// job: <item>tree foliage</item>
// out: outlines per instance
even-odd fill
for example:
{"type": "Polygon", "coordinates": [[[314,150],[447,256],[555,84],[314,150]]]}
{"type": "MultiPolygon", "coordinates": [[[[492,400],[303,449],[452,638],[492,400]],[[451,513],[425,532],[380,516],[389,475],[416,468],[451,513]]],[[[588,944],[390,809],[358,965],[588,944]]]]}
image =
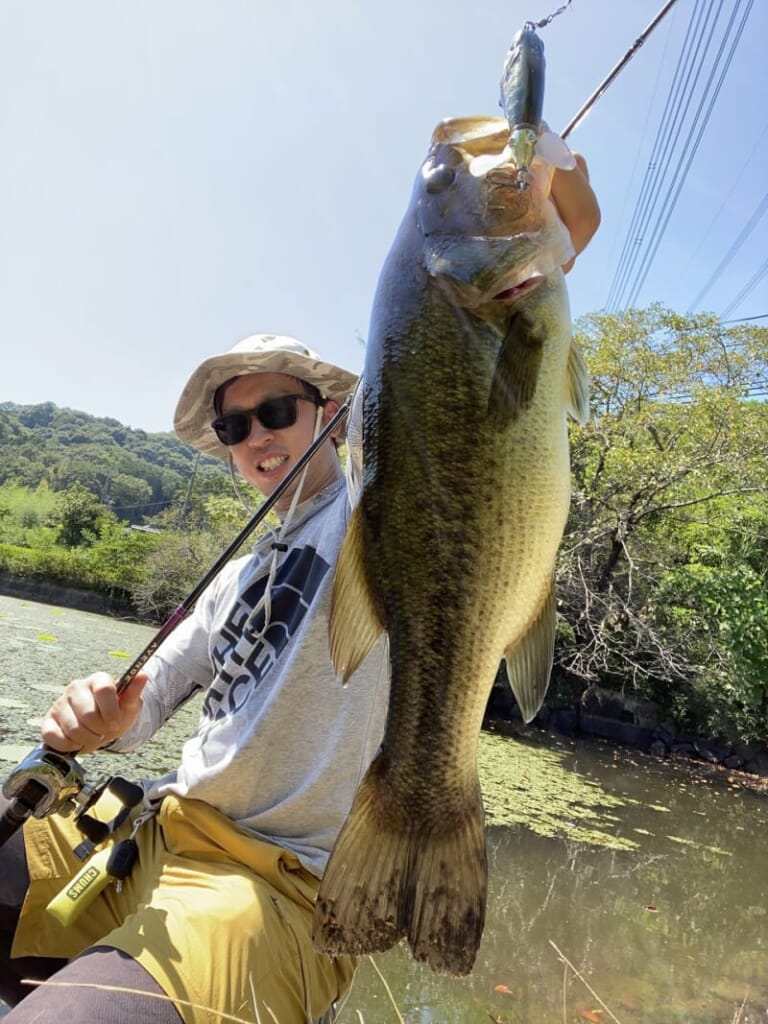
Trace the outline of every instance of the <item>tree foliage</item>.
{"type": "Polygon", "coordinates": [[[216,459],[201,456],[171,434],[152,434],[127,427],[110,418],[96,418],[81,412],[59,408],[50,402],[28,407],[3,402],[0,406],[0,484],[12,483],[33,489],[44,483],[53,492],[64,491],[76,485],[84,487],[103,504],[111,508],[120,519],[132,523],[141,523],[171,505],[176,497],[187,488],[193,475],[201,479],[226,477],[225,467],[216,459]]]}
{"type": "Polygon", "coordinates": [[[573,428],[571,440],[574,499],[560,561],[558,589],[564,621],[558,647],[558,668],[572,682],[595,680],[618,688],[630,687],[673,708],[681,720],[706,718],[710,726],[725,730],[738,721],[741,732],[766,731],[765,716],[759,718],[766,696],[768,644],[765,621],[765,554],[768,531],[768,486],[765,475],[768,446],[768,405],[749,398],[756,384],[768,380],[766,329],[739,327],[727,331],[712,317],[682,318],[658,306],[614,316],[591,316],[580,322],[578,336],[592,374],[592,419],[587,426],[573,428]]]}
{"type": "MultiPolygon", "coordinates": [[[[768,329],[721,325],[714,317],[682,317],[656,306],[612,316],[595,314],[579,322],[577,334],[592,375],[592,421],[571,431],[573,502],[558,565],[559,621],[553,699],[574,699],[592,682],[657,700],[676,723],[697,732],[768,740],[768,481],[768,404],[756,399],[768,382],[768,329]]],[[[129,598],[140,613],[161,622],[193,587],[242,527],[250,514],[233,495],[224,465],[202,458],[168,435],[152,435],[47,404],[32,407],[0,406],[0,567],[21,575],[35,574],[129,598]],[[129,527],[150,523],[152,534],[129,527]]],[[[256,508],[261,498],[242,484],[245,504],[256,508]]]]}

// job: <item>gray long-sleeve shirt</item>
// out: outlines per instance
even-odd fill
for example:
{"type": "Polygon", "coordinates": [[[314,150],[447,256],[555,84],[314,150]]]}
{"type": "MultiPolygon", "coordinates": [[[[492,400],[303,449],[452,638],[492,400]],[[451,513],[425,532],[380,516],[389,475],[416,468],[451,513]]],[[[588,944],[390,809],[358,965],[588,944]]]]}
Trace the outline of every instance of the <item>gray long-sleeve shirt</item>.
{"type": "Polygon", "coordinates": [[[172,793],[206,801],[255,834],[295,852],[306,868],[320,877],[337,834],[349,810],[357,786],[380,743],[384,729],[389,686],[385,639],[379,642],[345,687],[334,672],[329,657],[328,624],[333,570],[349,516],[345,484],[340,480],[301,504],[280,539],[289,549],[279,552],[268,620],[259,604],[266,588],[274,534],[261,539],[251,555],[229,563],[198,601],[193,613],[179,625],[146,666],[150,679],[144,691],[142,713],[130,731],[110,748],[129,751],[143,744],[194,692],[206,691],[197,733],[185,743],[178,769],[149,787],[150,798],[172,793]]]}

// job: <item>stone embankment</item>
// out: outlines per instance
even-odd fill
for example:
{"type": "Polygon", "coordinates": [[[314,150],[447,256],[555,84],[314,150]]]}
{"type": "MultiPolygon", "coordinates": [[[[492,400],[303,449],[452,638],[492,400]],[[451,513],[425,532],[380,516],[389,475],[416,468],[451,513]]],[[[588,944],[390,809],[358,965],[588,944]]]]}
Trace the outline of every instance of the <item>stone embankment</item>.
{"type": "MultiPolygon", "coordinates": [[[[676,755],[738,771],[768,777],[768,747],[760,743],[731,743],[723,739],[691,735],[677,730],[671,722],[663,720],[661,710],[655,703],[626,696],[618,692],[592,685],[588,688],[575,708],[543,708],[532,724],[533,727],[570,737],[583,737],[611,742],[643,750],[658,757],[676,755]]],[[[495,685],[489,704],[488,718],[520,720],[519,711],[507,687],[495,685]]]]}
{"type": "Polygon", "coordinates": [[[46,580],[36,576],[23,577],[0,571],[0,594],[9,597],[74,609],[91,613],[117,616],[122,618],[137,619],[134,609],[125,598],[111,596],[99,591],[92,591],[68,586],[46,580]]]}
{"type": "MultiPolygon", "coordinates": [[[[588,688],[575,708],[543,708],[531,726],[569,737],[584,737],[612,742],[643,750],[659,757],[676,755],[768,778],[768,746],[757,743],[736,743],[679,732],[672,723],[663,720],[658,705],[593,685],[588,688]]],[[[32,578],[23,578],[0,572],[0,594],[139,621],[128,602],[97,592],[80,590],[32,578]]],[[[491,693],[486,719],[521,722],[520,714],[506,681],[498,680],[491,693]]]]}

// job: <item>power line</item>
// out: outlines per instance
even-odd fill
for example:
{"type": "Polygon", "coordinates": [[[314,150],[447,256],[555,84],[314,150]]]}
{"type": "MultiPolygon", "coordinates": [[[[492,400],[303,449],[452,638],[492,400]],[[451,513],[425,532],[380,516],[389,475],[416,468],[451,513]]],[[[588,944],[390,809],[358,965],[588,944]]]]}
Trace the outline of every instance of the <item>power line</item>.
{"type": "MultiPolygon", "coordinates": [[[[718,210],[710,219],[704,232],[693,246],[694,251],[701,252],[704,244],[708,238],[713,226],[730,203],[740,186],[743,175],[747,168],[751,163],[764,140],[768,134],[768,121],[767,119],[761,132],[757,137],[752,149],[734,178],[731,189],[723,198],[718,210]]],[[[696,304],[691,302],[691,306],[696,304]]]]}
{"type": "MultiPolygon", "coordinates": [[[[695,4],[681,49],[653,147],[652,155],[613,279],[605,309],[610,313],[634,304],[645,282],[663,239],[711,117],[714,107],[732,64],[755,0],[736,0],[724,28],[719,32],[717,50],[713,58],[709,61],[724,4],[723,0],[695,4]],[[689,113],[694,96],[707,64],[708,68],[700,100],[691,119],[689,113]]],[[[752,287],[760,281],[759,273],[752,287]]]]}
{"type": "Polygon", "coordinates": [[[701,114],[713,83],[716,70],[725,50],[726,40],[735,22],[736,10],[735,6],[705,85],[704,94],[699,104],[686,140],[684,149],[674,171],[676,186],[673,193],[667,193],[660,216],[653,233],[649,247],[638,272],[628,301],[628,305],[634,305],[648,274],[666,230],[699,147],[716,101],[731,66],[740,40],[753,5],[754,0],[749,0],[728,51],[724,65],[721,70],[701,120],[701,114]],[[698,126],[695,138],[691,135],[698,126]]]}
{"type": "Polygon", "coordinates": [[[742,290],[723,312],[722,316],[727,316],[740,305],[743,300],[748,297],[757,285],[768,273],[768,259],[765,261],[742,290]]]}
{"type": "Polygon", "coordinates": [[[690,314],[728,265],[752,232],[765,213],[768,208],[768,191],[753,212],[749,220],[725,255],[688,308],[686,312],[690,314]]]}
{"type": "Polygon", "coordinates": [[[715,0],[709,0],[709,8],[705,16],[702,6],[696,7],[686,32],[677,60],[677,64],[651,150],[654,159],[649,162],[643,181],[606,303],[606,310],[615,310],[635,258],[637,248],[642,242],[645,219],[652,211],[653,196],[657,189],[657,182],[661,174],[672,139],[676,122],[685,108],[678,98],[690,79],[691,69],[700,45],[699,31],[704,32],[705,20],[700,30],[703,18],[708,18],[715,0]]]}

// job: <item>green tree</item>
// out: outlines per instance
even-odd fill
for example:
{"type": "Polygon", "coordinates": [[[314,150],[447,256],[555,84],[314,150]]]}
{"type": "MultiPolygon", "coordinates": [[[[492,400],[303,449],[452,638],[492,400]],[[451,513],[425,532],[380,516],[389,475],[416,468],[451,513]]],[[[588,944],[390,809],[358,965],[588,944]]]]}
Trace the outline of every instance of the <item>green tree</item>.
{"type": "MultiPolygon", "coordinates": [[[[716,604],[731,601],[735,631],[737,580],[725,587],[721,573],[702,573],[702,545],[694,542],[693,523],[725,560],[729,555],[724,528],[745,516],[768,494],[765,473],[768,450],[768,406],[749,399],[753,383],[767,378],[768,330],[742,326],[727,330],[713,317],[684,318],[658,306],[614,316],[592,316],[580,321],[578,336],[592,374],[592,421],[584,427],[574,427],[571,434],[574,499],[559,566],[558,592],[564,621],[558,646],[560,676],[582,686],[589,679],[622,688],[628,686],[669,705],[694,688],[707,691],[707,666],[703,665],[700,635],[684,618],[666,614],[664,602],[672,599],[670,588],[678,588],[680,606],[695,596],[706,606],[702,588],[721,587],[716,604]]],[[[743,671],[745,663],[726,658],[729,673],[743,671]]],[[[683,703],[704,715],[698,697],[683,703]]],[[[718,650],[722,656],[724,640],[720,635],[718,650]]]]}
{"type": "Polygon", "coordinates": [[[143,521],[146,510],[151,509],[153,493],[152,487],[147,480],[127,473],[120,472],[110,479],[108,487],[108,499],[111,507],[120,518],[132,523],[137,523],[143,521]]]}
{"type": "Polygon", "coordinates": [[[112,517],[102,517],[98,524],[98,535],[91,546],[89,565],[103,587],[113,595],[120,594],[130,596],[134,588],[142,585],[147,576],[149,561],[158,543],[158,535],[132,529],[124,523],[119,523],[112,517]]]}
{"type": "Polygon", "coordinates": [[[81,484],[77,483],[58,496],[52,520],[59,530],[59,542],[65,546],[71,548],[93,543],[97,535],[99,524],[112,516],[108,509],[103,506],[96,497],[81,484]]]}

